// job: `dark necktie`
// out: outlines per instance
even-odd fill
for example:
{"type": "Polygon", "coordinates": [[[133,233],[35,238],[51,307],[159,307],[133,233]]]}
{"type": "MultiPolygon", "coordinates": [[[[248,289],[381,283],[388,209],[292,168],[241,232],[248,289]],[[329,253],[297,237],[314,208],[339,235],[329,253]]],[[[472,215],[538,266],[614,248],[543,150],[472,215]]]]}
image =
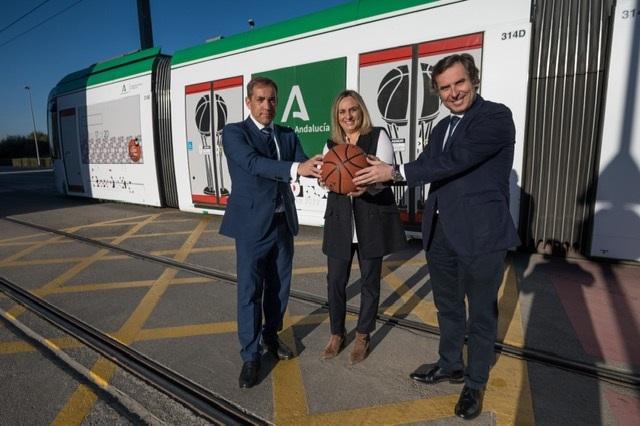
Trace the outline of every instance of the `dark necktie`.
{"type": "Polygon", "coordinates": [[[443,151],[447,145],[450,141],[452,137],[455,128],[460,118],[459,116],[452,115],[450,116],[449,131],[448,135],[443,145],[443,151]]]}
{"type": "MultiPolygon", "coordinates": [[[[273,136],[273,129],[270,127],[266,127],[262,129],[261,128],[261,132],[267,136],[267,151],[270,158],[274,159],[278,159],[276,144],[275,140],[273,136]]],[[[276,212],[280,212],[283,211],[283,197],[279,187],[276,202],[276,212]]]]}
{"type": "Polygon", "coordinates": [[[261,132],[267,136],[267,151],[270,158],[274,159],[278,159],[277,150],[275,145],[275,141],[273,135],[273,129],[270,127],[266,127],[262,129],[261,128],[261,132]]]}

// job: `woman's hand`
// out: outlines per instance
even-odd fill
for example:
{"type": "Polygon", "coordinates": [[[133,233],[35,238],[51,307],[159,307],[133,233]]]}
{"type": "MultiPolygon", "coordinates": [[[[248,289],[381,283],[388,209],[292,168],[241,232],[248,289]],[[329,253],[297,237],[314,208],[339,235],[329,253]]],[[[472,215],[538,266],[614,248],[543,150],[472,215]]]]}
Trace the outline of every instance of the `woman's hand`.
{"type": "Polygon", "coordinates": [[[353,197],[359,197],[364,194],[367,190],[367,187],[365,186],[363,187],[356,187],[354,191],[348,193],[347,195],[353,197]]]}

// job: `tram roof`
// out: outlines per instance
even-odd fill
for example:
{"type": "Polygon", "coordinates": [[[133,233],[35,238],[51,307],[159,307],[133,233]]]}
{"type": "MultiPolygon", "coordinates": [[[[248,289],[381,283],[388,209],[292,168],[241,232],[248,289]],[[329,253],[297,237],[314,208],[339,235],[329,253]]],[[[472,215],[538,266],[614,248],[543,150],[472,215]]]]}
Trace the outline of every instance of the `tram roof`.
{"type": "Polygon", "coordinates": [[[430,3],[434,3],[443,0],[357,0],[352,2],[300,17],[223,38],[197,46],[176,51],[172,58],[172,66],[222,54],[288,38],[303,34],[353,22],[381,15],[430,3]]]}
{"type": "Polygon", "coordinates": [[[50,97],[74,91],[80,89],[98,84],[115,80],[129,76],[151,71],[155,59],[160,53],[160,48],[155,47],[143,50],[127,54],[92,65],[86,68],[69,74],[60,80],[50,93],[50,97]]]}

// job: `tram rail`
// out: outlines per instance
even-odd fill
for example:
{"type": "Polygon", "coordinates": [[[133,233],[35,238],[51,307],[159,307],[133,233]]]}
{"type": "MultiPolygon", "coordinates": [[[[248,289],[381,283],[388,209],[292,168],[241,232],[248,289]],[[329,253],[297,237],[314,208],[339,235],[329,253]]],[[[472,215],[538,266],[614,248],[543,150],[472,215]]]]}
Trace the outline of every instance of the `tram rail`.
{"type": "MultiPolygon", "coordinates": [[[[496,341],[494,349],[501,354],[523,360],[530,361],[571,372],[592,377],[615,384],[631,388],[640,388],[640,375],[606,366],[595,365],[572,359],[550,352],[527,348],[523,348],[496,341]]],[[[123,247],[30,222],[11,217],[4,217],[5,220],[24,226],[72,239],[103,248],[119,252],[125,255],[190,272],[202,276],[236,284],[236,276],[212,268],[174,260],[166,257],[153,255],[142,251],[123,247]]],[[[439,336],[439,328],[415,321],[388,315],[378,314],[377,320],[385,324],[400,327],[408,330],[426,333],[439,336]]],[[[326,298],[298,290],[291,290],[291,297],[297,300],[307,302],[323,308],[328,308],[328,302],[326,298]]],[[[353,314],[359,314],[359,308],[347,305],[347,311],[353,314]]],[[[205,388],[199,390],[209,393],[205,388]]],[[[161,369],[169,370],[160,365],[161,369]]],[[[4,285],[4,279],[0,279],[4,285]]]]}
{"type": "Polygon", "coordinates": [[[38,316],[99,353],[103,356],[187,407],[212,424],[229,425],[267,425],[267,422],[207,389],[113,338],[79,319],[59,309],[0,275],[0,291],[13,300],[38,316]]]}

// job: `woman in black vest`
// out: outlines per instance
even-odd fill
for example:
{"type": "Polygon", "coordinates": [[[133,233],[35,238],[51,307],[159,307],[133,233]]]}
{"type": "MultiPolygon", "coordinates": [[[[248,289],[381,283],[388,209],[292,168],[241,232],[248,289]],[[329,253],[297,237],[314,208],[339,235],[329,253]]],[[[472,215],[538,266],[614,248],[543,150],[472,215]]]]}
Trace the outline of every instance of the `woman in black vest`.
{"type": "MultiPolygon", "coordinates": [[[[370,333],[374,330],[379,301],[382,258],[386,254],[403,249],[407,243],[393,192],[389,187],[380,185],[359,189],[346,195],[329,192],[326,209],[323,242],[323,253],[327,256],[328,272],[327,276],[331,331],[331,337],[322,354],[323,359],[333,359],[344,346],[346,306],[346,288],[349,278],[353,254],[357,251],[361,274],[360,315],[358,319],[355,341],[350,356],[350,363],[355,364],[365,359],[369,349],[370,333]]],[[[359,146],[366,154],[373,155],[389,164],[393,164],[393,148],[385,129],[372,127],[370,116],[361,96],[351,89],[339,93],[333,105],[331,137],[324,149],[323,155],[336,144],[347,143],[359,146]]]]}

